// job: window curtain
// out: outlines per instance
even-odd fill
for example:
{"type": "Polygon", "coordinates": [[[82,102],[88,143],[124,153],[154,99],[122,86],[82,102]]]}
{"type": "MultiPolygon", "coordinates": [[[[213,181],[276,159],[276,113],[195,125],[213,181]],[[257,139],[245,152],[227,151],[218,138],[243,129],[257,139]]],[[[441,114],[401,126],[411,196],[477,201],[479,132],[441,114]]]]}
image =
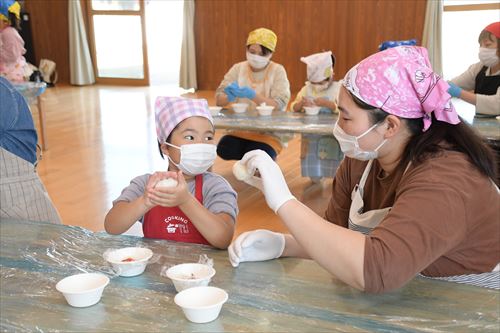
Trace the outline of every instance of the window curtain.
{"type": "Polygon", "coordinates": [[[87,85],[95,83],[95,79],[92,61],[90,55],[86,31],[83,19],[80,1],[68,1],[69,31],[70,63],[70,83],[76,85],[87,85]]]}
{"type": "Polygon", "coordinates": [[[426,13],[422,41],[422,45],[428,49],[429,57],[432,67],[433,65],[434,72],[442,76],[442,27],[443,5],[443,0],[427,0],[426,13]]]}
{"type": "Polygon", "coordinates": [[[181,50],[180,72],[179,81],[180,87],[187,89],[194,88],[196,91],[197,87],[196,64],[195,44],[194,27],[195,5],[194,0],[184,0],[183,17],[183,36],[181,50]]]}

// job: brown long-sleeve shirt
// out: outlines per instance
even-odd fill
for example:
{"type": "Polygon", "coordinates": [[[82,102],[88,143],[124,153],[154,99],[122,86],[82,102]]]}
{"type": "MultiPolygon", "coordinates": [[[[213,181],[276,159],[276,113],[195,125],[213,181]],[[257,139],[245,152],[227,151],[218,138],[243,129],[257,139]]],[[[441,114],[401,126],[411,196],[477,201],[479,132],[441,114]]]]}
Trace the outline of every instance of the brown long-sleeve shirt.
{"type": "MultiPolygon", "coordinates": [[[[367,236],[364,257],[364,269],[365,291],[370,292],[381,292],[397,288],[403,285],[419,273],[434,277],[489,272],[500,262],[500,195],[493,183],[479,172],[468,160],[466,156],[460,153],[449,151],[427,160],[416,166],[411,165],[403,176],[404,170],[396,170],[388,176],[383,177],[383,171],[378,162],[374,161],[364,189],[364,211],[392,207],[385,219],[367,236]]],[[[359,181],[367,163],[346,157],[337,171],[333,184],[333,194],[325,215],[326,219],[340,226],[347,227],[352,190],[359,181]]]]}

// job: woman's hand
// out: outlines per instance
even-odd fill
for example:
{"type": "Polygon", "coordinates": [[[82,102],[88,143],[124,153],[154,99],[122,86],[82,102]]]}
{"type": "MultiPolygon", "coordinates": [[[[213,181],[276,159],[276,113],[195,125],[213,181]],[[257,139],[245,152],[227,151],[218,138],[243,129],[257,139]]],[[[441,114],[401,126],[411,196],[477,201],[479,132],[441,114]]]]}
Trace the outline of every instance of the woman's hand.
{"type": "Polygon", "coordinates": [[[286,202],[295,198],[291,193],[287,185],[279,166],[275,163],[267,153],[261,150],[254,150],[245,154],[240,162],[247,167],[247,169],[252,176],[245,179],[244,181],[249,184],[260,189],[264,193],[267,204],[276,214],[280,207],[286,202]],[[256,170],[260,172],[260,177],[254,176],[256,170]]]}
{"type": "Polygon", "coordinates": [[[224,92],[226,96],[228,102],[233,102],[236,98],[236,92],[239,88],[237,82],[233,82],[224,88],[224,92]]]}
{"type": "Polygon", "coordinates": [[[285,238],[283,234],[270,231],[268,230],[260,229],[258,230],[244,232],[234,240],[228,248],[229,258],[233,267],[237,267],[240,262],[251,261],[263,261],[277,258],[281,256],[285,247],[285,238]]]}
{"type": "Polygon", "coordinates": [[[461,88],[455,84],[448,80],[449,88],[447,92],[453,97],[460,98],[461,96],[462,88],[461,88]]]}

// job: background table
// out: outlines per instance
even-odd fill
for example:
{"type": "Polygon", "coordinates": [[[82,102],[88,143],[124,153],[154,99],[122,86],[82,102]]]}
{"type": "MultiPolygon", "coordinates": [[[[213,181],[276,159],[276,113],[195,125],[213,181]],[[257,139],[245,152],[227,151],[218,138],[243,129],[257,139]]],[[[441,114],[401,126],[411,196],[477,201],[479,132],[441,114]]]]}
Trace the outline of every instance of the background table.
{"type": "MultiPolygon", "coordinates": [[[[333,136],[333,128],[339,115],[333,114],[321,114],[314,116],[309,116],[304,113],[284,112],[274,111],[271,116],[261,116],[255,111],[249,111],[238,114],[229,109],[224,109],[214,119],[215,127],[221,129],[254,131],[261,132],[275,132],[298,133],[316,134],[329,136],[333,136]]],[[[474,117],[474,113],[470,114],[470,110],[466,109],[462,115],[466,121],[470,124],[487,140],[493,142],[500,142],[500,120],[494,117],[486,118],[482,118],[474,117]]],[[[458,102],[457,109],[467,106],[463,103],[458,102]]]]}
{"type": "Polygon", "coordinates": [[[82,228],[59,225],[1,220],[0,228],[0,330],[20,332],[76,331],[109,332],[145,331],[180,332],[415,332],[498,332],[500,295],[498,291],[422,278],[416,278],[402,289],[382,295],[365,294],[336,281],[313,261],[289,258],[257,263],[244,263],[235,269],[230,266],[226,252],[204,246],[145,239],[128,236],[114,236],[103,233],[95,234],[82,228]],[[127,278],[114,276],[106,288],[99,304],[86,308],[73,308],[68,305],[61,294],[55,290],[55,284],[63,277],[85,271],[110,272],[101,256],[106,249],[137,245],[148,247],[161,256],[158,263],[149,265],[143,275],[127,278]],[[229,298],[217,320],[206,324],[189,323],[174,302],[175,290],[170,280],[160,275],[162,266],[188,262],[197,262],[202,253],[212,258],[217,272],[210,284],[227,290],[229,298]]]}

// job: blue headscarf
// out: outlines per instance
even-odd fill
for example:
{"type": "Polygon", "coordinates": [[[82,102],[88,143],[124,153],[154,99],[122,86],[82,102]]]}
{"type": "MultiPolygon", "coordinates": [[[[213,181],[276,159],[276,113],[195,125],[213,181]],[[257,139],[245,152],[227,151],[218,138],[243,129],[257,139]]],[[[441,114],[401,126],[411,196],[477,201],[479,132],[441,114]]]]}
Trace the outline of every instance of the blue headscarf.
{"type": "Polygon", "coordinates": [[[415,40],[417,39],[409,39],[411,40],[392,41],[386,41],[379,45],[379,51],[382,51],[386,49],[398,46],[415,46],[417,41],[415,40]]]}
{"type": "Polygon", "coordinates": [[[0,146],[15,155],[33,164],[36,162],[36,153],[37,135],[30,110],[26,101],[22,95],[15,89],[9,81],[0,76],[0,146]]]}

